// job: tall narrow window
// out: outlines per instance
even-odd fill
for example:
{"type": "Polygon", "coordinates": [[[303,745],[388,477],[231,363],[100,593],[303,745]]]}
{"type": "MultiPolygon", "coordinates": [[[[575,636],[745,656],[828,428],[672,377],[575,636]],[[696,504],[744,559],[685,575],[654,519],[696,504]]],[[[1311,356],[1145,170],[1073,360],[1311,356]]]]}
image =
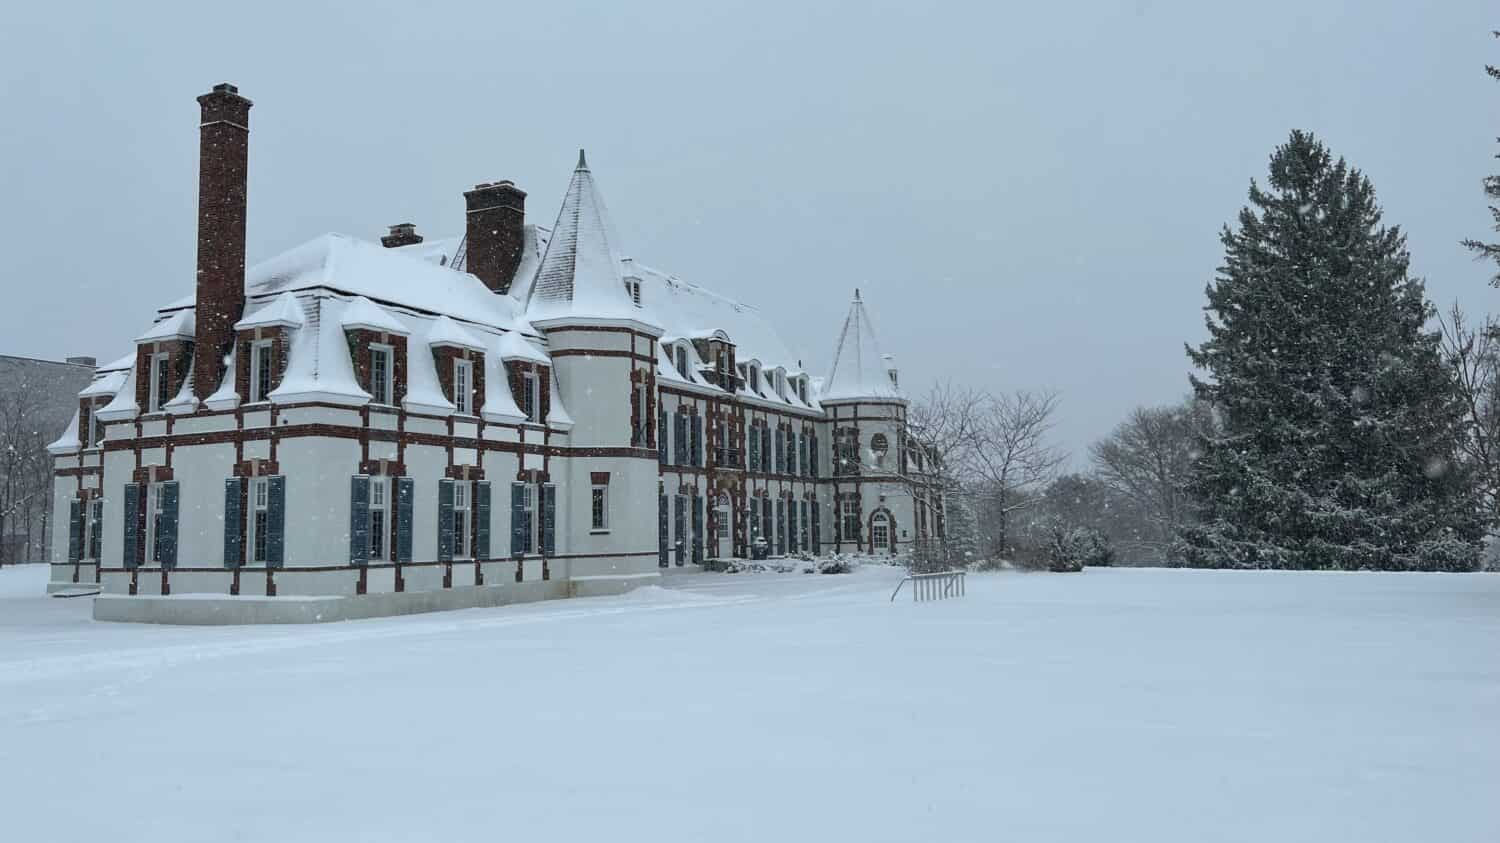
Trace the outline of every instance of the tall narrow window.
{"type": "Polygon", "coordinates": [[[632,445],[636,447],[645,447],[648,441],[648,435],[650,415],[649,410],[649,391],[646,383],[642,381],[635,385],[635,421],[632,445]]]}
{"type": "Polygon", "coordinates": [[[843,514],[842,523],[842,540],[848,542],[857,542],[859,533],[860,511],[859,499],[851,495],[845,497],[841,505],[843,514]]]}
{"type": "Polygon", "coordinates": [[[158,564],[161,560],[162,526],[162,518],[164,507],[164,497],[161,484],[157,483],[147,485],[146,530],[146,545],[149,561],[158,564]]]}
{"type": "Polygon", "coordinates": [[[760,372],[759,367],[753,365],[749,367],[748,385],[749,391],[759,394],[760,390],[760,372]]]}
{"type": "Polygon", "coordinates": [[[169,389],[170,385],[170,355],[164,351],[152,355],[151,362],[150,375],[151,379],[148,400],[148,412],[158,412],[162,410],[170,399],[169,389]]]}
{"type": "MultiPolygon", "coordinates": [[[[720,493],[717,499],[716,511],[715,516],[717,537],[722,540],[730,538],[731,526],[731,509],[730,498],[727,493],[720,493]]],[[[727,552],[723,547],[719,552],[723,554],[727,552]]]]}
{"type": "Polygon", "coordinates": [[[524,489],[521,514],[521,552],[530,553],[534,551],[536,497],[536,487],[531,484],[525,484],[524,489]]]}
{"type": "Polygon", "coordinates": [[[464,359],[454,359],[453,379],[454,403],[458,413],[466,415],[472,414],[473,403],[472,396],[472,362],[464,359]]]}
{"type": "Polygon", "coordinates": [[[538,417],[540,408],[539,391],[539,378],[535,372],[528,371],[522,374],[522,382],[521,409],[528,420],[534,422],[541,421],[538,417]]]}
{"type": "Polygon", "coordinates": [[[267,528],[268,522],[269,485],[268,478],[257,478],[250,480],[250,511],[246,523],[249,531],[250,561],[264,563],[266,559],[267,528]]]}
{"type": "Polygon", "coordinates": [[[370,391],[372,403],[384,405],[393,404],[393,348],[387,345],[370,344],[370,391]]]}
{"type": "Polygon", "coordinates": [[[468,529],[470,522],[470,507],[469,482],[460,480],[454,484],[454,504],[452,513],[453,531],[453,558],[469,558],[471,554],[471,537],[468,529]]]}
{"type": "Polygon", "coordinates": [[[386,559],[389,504],[388,478],[381,476],[370,477],[369,516],[369,550],[371,559],[386,559]]]}
{"type": "Polygon", "coordinates": [[[676,348],[676,366],[680,373],[684,379],[691,380],[688,367],[688,358],[686,346],[679,344],[676,348]]]}
{"type": "Polygon", "coordinates": [[[95,498],[89,505],[87,557],[96,561],[100,559],[100,552],[102,540],[101,532],[103,519],[103,499],[95,498]]]}
{"type": "Polygon", "coordinates": [[[266,401],[271,390],[271,367],[272,344],[270,340],[261,340],[253,343],[251,347],[250,364],[250,395],[248,399],[250,403],[266,401]]]}
{"type": "Polygon", "coordinates": [[[608,492],[608,485],[596,482],[591,487],[591,529],[595,531],[604,531],[608,529],[609,519],[608,492]]]}

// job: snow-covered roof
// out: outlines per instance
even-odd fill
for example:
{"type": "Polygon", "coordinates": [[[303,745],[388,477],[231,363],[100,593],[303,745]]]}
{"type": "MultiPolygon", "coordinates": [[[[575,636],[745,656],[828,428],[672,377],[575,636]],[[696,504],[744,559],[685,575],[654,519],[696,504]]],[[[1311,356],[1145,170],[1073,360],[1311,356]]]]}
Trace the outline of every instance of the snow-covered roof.
{"type": "Polygon", "coordinates": [[[498,357],[503,361],[519,360],[550,365],[550,358],[533,344],[517,332],[507,332],[498,340],[498,357]]]}
{"type": "Polygon", "coordinates": [[[446,315],[442,315],[432,321],[427,333],[428,346],[447,346],[483,352],[485,350],[483,342],[471,332],[446,315]]]}
{"type": "Polygon", "coordinates": [[[890,376],[890,367],[879,349],[872,324],[857,289],[838,341],[831,370],[820,397],[824,401],[864,399],[885,400],[906,400],[890,376]]]}
{"type": "Polygon", "coordinates": [[[250,313],[234,325],[235,331],[261,327],[297,327],[304,324],[305,319],[302,307],[294,294],[289,291],[277,295],[267,303],[250,313]]]}
{"type": "Polygon", "coordinates": [[[75,409],[67,426],[58,438],[46,446],[47,451],[53,455],[62,455],[76,452],[81,446],[79,435],[80,418],[79,412],[75,409]]]}
{"type": "Polygon", "coordinates": [[[408,329],[390,312],[362,296],[356,296],[342,311],[339,322],[344,329],[359,329],[404,335],[409,334],[408,329]]]}
{"type": "Polygon", "coordinates": [[[175,311],[158,320],[147,331],[136,338],[137,343],[153,342],[183,338],[193,338],[195,334],[195,311],[189,309],[175,311]]]}
{"type": "Polygon", "coordinates": [[[584,320],[592,322],[623,322],[639,324],[645,329],[654,326],[648,314],[635,304],[625,289],[617,243],[607,211],[581,150],[579,160],[564,198],[543,258],[528,292],[526,315],[534,323],[556,322],[560,320],[584,320]]]}
{"type": "Polygon", "coordinates": [[[92,382],[77,394],[81,398],[89,398],[112,397],[123,387],[128,374],[128,367],[114,370],[98,372],[92,382]]]}

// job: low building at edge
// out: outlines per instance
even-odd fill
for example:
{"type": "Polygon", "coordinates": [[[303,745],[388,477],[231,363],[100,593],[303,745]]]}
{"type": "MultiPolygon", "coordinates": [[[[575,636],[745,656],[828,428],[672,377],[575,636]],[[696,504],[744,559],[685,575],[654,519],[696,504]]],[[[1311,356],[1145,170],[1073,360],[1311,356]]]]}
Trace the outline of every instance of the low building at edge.
{"type": "MultiPolygon", "coordinates": [[[[488,602],[617,592],[656,581],[664,570],[754,554],[760,542],[770,555],[851,551],[894,553],[943,529],[942,504],[922,480],[922,453],[906,435],[907,402],[856,290],[827,379],[810,377],[761,312],[623,256],[592,173],[582,153],[551,229],[526,221],[524,192],[510,181],[480,184],[466,192],[465,235],[425,241],[409,223],[392,227],[379,243],[328,233],[245,270],[246,173],[251,102],[225,83],[202,96],[196,293],[161,307],[128,354],[97,369],[66,432],[49,447],[55,458],[54,518],[51,591],[99,588],[105,600],[166,605],[163,594],[235,597],[409,595],[424,609],[486,602],[441,602],[439,592],[515,592],[488,602]]],[[[162,619],[137,610],[115,608],[118,618],[162,619]]],[[[389,601],[373,613],[415,610],[389,601]]]]}

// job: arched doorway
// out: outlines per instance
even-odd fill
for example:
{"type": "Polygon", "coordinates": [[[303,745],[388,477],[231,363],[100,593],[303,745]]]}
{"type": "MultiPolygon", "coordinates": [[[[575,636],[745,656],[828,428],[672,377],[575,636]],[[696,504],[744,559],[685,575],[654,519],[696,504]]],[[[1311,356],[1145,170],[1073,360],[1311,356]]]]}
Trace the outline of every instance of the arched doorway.
{"type": "Polygon", "coordinates": [[[869,546],[871,554],[891,552],[893,546],[892,541],[893,523],[888,513],[884,510],[878,510],[871,514],[869,534],[869,546]]]}

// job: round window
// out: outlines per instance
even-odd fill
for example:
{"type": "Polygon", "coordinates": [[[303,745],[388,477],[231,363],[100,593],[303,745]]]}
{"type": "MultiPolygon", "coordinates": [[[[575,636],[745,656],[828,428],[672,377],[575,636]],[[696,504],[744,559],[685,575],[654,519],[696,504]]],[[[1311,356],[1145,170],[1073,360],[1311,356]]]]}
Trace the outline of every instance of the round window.
{"type": "Polygon", "coordinates": [[[888,451],[888,439],[883,433],[875,433],[870,440],[870,445],[872,452],[883,457],[888,451]]]}

